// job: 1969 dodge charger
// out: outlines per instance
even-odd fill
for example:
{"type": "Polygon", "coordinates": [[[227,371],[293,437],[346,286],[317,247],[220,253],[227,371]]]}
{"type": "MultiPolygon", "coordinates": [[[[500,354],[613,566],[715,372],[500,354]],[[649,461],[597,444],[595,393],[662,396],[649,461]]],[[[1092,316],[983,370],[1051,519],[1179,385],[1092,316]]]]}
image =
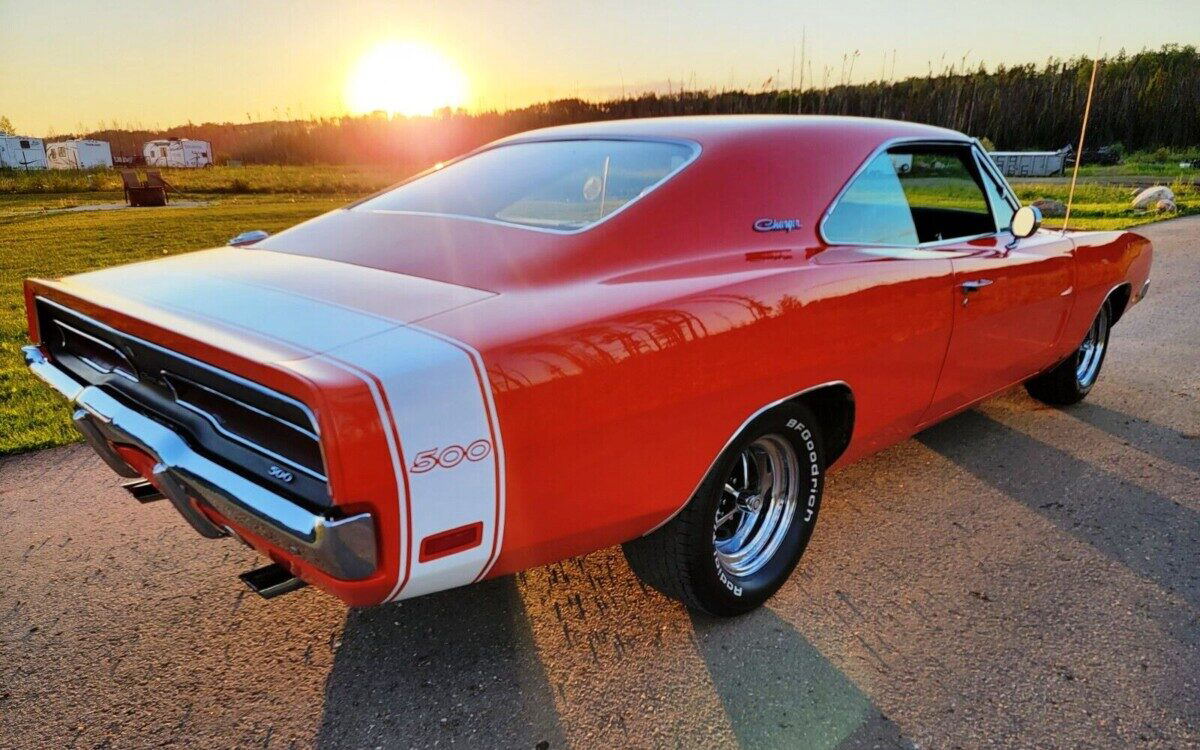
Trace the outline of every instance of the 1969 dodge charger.
{"type": "Polygon", "coordinates": [[[696,608],[727,616],[757,607],[782,584],[800,559],[816,523],[826,471],[901,440],[1016,383],[1047,404],[1071,404],[1085,397],[1098,378],[1112,328],[1147,292],[1152,245],[1137,233],[1042,231],[1036,209],[1022,206],[977,141],[949,130],[893,121],[786,116],[660,119],[566,126],[505,138],[375,195],[270,237],[253,236],[224,247],[26,285],[30,369],[69,399],[77,427],[139,500],[168,500],[201,535],[242,539],[272,561],[243,577],[267,595],[311,583],[357,607],[422,595],[621,543],[632,569],[651,586],[696,608]]]}

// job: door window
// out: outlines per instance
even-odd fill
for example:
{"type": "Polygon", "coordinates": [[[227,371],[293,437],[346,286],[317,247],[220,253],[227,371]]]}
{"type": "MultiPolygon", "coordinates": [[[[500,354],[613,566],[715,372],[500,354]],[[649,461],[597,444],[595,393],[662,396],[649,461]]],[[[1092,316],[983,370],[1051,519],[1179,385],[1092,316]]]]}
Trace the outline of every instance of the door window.
{"type": "MultiPolygon", "coordinates": [[[[992,199],[968,145],[899,145],[874,157],[844,191],[822,225],[823,236],[829,243],[907,246],[948,241],[996,233],[1000,220],[1007,226],[1012,213],[1002,214],[1006,201],[992,199]],[[995,218],[991,206],[997,207],[995,218]]],[[[993,183],[990,190],[999,190],[993,183]]]]}
{"type": "Polygon", "coordinates": [[[994,233],[996,229],[980,175],[969,148],[964,146],[918,146],[902,146],[888,151],[893,160],[901,165],[898,177],[910,210],[920,243],[940,242],[994,233]]]}

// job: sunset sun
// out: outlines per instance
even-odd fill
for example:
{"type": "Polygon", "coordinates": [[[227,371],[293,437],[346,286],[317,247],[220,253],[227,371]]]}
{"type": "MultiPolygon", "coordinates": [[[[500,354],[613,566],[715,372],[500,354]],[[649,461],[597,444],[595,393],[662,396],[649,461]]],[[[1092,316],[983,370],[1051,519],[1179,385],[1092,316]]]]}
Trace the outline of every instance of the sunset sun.
{"type": "Polygon", "coordinates": [[[351,74],[347,84],[347,104],[352,111],[359,113],[378,111],[411,116],[427,115],[443,107],[457,108],[463,105],[467,95],[467,79],[455,64],[434,47],[416,42],[389,42],[378,45],[364,54],[351,74]]]}

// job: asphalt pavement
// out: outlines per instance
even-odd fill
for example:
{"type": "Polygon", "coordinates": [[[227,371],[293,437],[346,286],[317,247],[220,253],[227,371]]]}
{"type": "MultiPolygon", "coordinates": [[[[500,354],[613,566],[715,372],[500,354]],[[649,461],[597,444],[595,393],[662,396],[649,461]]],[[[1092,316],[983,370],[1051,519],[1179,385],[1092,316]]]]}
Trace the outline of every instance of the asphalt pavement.
{"type": "Polygon", "coordinates": [[[639,585],[616,548],[468,588],[355,612],[312,588],[267,602],[249,594],[235,576],[261,562],[241,545],[197,537],[165,502],[140,507],[119,489],[117,478],[80,444],[0,460],[0,748],[262,747],[751,748],[1200,747],[1200,217],[1143,227],[1157,247],[1151,294],[1115,327],[1103,373],[1086,403],[1063,410],[1044,407],[1016,389],[831,476],[814,538],[792,581],[763,610],[728,622],[697,616],[639,585]]]}

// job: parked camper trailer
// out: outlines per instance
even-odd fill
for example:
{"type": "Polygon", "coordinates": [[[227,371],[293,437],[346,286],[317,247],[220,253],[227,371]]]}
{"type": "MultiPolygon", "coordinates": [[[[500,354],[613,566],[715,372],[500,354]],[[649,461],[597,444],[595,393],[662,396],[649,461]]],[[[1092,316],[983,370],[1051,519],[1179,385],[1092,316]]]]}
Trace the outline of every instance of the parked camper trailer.
{"type": "Polygon", "coordinates": [[[208,142],[200,140],[171,138],[151,141],[144,144],[143,151],[146,166],[171,167],[201,167],[213,165],[211,146],[208,142]]]}
{"type": "Polygon", "coordinates": [[[114,167],[110,144],[106,141],[77,139],[50,143],[46,149],[49,167],[53,169],[89,169],[114,167]]]}
{"type": "Polygon", "coordinates": [[[47,160],[42,140],[25,136],[9,135],[0,134],[0,168],[28,169],[47,169],[47,160]]]}
{"type": "Polygon", "coordinates": [[[1072,149],[1069,145],[1055,152],[991,152],[990,156],[1006,177],[1041,177],[1062,174],[1067,161],[1067,157],[1072,153],[1072,149]]]}

